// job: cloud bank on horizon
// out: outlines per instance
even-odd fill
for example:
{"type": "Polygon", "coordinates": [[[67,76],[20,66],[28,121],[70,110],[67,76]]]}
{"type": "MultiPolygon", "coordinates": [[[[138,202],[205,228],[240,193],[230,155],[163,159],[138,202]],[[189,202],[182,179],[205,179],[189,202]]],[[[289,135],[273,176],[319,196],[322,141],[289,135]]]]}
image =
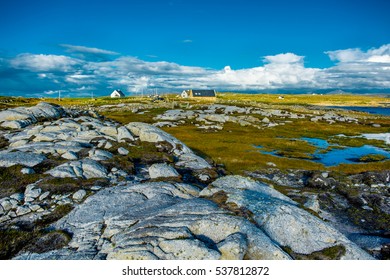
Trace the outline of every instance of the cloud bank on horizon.
{"type": "Polygon", "coordinates": [[[372,48],[366,51],[357,48],[329,51],[325,52],[335,64],[327,68],[309,68],[304,65],[304,57],[293,53],[285,53],[263,56],[263,64],[253,68],[235,69],[227,66],[222,69],[213,69],[201,67],[180,65],[176,63],[163,61],[152,62],[143,60],[136,57],[122,55],[112,51],[89,47],[66,44],[62,44],[66,55],[22,53],[14,57],[0,57],[0,95],[28,96],[49,96],[59,90],[71,96],[85,96],[93,92],[97,95],[107,95],[115,88],[120,88],[129,94],[136,94],[156,88],[161,92],[179,92],[184,89],[193,88],[213,88],[219,91],[312,92],[338,89],[355,92],[390,92],[390,44],[383,45],[377,48],[372,48]]]}

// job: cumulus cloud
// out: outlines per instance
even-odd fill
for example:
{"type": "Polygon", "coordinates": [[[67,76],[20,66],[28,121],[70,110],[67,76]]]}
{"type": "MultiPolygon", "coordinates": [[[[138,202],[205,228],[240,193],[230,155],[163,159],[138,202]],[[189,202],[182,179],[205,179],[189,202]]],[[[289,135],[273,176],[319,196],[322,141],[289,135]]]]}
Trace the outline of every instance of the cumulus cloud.
{"type": "Polygon", "coordinates": [[[284,53],[280,54],[271,56],[265,56],[264,58],[264,62],[268,63],[281,64],[292,64],[294,63],[303,64],[303,60],[304,58],[303,56],[299,56],[295,54],[291,53],[284,53]]]}
{"type": "Polygon", "coordinates": [[[67,45],[76,52],[92,53],[92,56],[76,57],[72,53],[68,56],[62,55],[40,54],[21,54],[13,58],[0,58],[0,94],[12,94],[16,92],[27,95],[43,93],[49,94],[60,89],[71,95],[86,94],[93,90],[97,94],[106,95],[114,88],[121,88],[129,93],[135,93],[146,92],[152,88],[157,88],[161,91],[177,92],[187,88],[204,88],[211,87],[221,91],[225,90],[248,91],[308,91],[342,89],[356,91],[368,91],[377,90],[390,92],[390,44],[364,51],[360,49],[350,49],[331,51],[326,52],[335,65],[328,68],[313,68],[304,66],[304,57],[293,53],[286,53],[264,56],[262,65],[253,68],[237,69],[227,66],[222,69],[214,69],[192,66],[187,66],[165,61],[152,62],[129,56],[112,57],[102,60],[95,55],[111,55],[110,51],[78,46],[67,45]]]}
{"type": "Polygon", "coordinates": [[[358,48],[349,49],[332,51],[324,52],[329,56],[331,60],[335,61],[339,61],[341,63],[350,63],[363,62],[386,63],[390,63],[390,44],[386,44],[378,48],[372,48],[365,52],[358,48]]]}
{"type": "Polygon", "coordinates": [[[10,63],[13,68],[33,71],[62,72],[67,72],[73,70],[75,66],[80,65],[81,61],[77,59],[61,55],[54,55],[36,54],[32,54],[26,53],[24,54],[20,54],[10,61],[10,63]]]}

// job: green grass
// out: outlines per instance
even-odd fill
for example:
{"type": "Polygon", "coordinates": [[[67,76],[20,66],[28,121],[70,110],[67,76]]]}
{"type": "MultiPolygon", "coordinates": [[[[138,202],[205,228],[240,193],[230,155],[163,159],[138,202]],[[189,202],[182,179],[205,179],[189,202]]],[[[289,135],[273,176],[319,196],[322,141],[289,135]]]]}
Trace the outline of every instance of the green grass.
{"type": "Polygon", "coordinates": [[[359,162],[377,162],[382,161],[387,159],[387,157],[383,155],[374,154],[370,154],[365,156],[364,156],[360,158],[359,157],[359,162]]]}
{"type": "Polygon", "coordinates": [[[25,187],[29,184],[34,183],[45,175],[35,174],[26,175],[21,173],[23,166],[19,165],[9,167],[0,167],[0,198],[6,197],[11,195],[15,193],[20,193],[25,191],[25,187]]]}
{"type": "Polygon", "coordinates": [[[346,250],[344,246],[342,245],[334,245],[336,246],[329,247],[319,251],[314,252],[310,254],[299,254],[294,252],[290,247],[286,246],[285,246],[281,248],[285,251],[296,260],[338,260],[345,254],[346,250]]]}

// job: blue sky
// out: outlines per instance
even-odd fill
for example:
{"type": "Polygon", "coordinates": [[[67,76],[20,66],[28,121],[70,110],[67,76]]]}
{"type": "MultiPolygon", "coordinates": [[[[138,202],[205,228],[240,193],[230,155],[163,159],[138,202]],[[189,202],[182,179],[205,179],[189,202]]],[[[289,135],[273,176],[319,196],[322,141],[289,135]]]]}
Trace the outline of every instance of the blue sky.
{"type": "Polygon", "coordinates": [[[338,89],[360,92],[390,92],[390,1],[332,1],[312,1],[208,0],[186,1],[182,0],[78,1],[30,1],[0,1],[0,94],[35,96],[49,95],[53,92],[60,89],[74,96],[88,95],[92,90],[97,95],[106,95],[112,88],[120,88],[130,94],[157,88],[161,91],[179,92],[188,87],[211,87],[221,90],[243,91],[296,92],[324,91],[338,89]]]}

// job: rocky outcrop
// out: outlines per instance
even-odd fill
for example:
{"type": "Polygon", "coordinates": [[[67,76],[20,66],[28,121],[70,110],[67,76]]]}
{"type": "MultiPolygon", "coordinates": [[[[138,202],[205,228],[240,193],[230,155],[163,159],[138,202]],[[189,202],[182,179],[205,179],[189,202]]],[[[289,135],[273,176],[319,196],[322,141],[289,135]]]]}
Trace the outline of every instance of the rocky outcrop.
{"type": "Polygon", "coordinates": [[[37,105],[32,107],[21,107],[5,110],[0,112],[0,122],[2,127],[11,128],[22,128],[34,123],[40,120],[48,120],[57,119],[61,117],[66,115],[66,114],[63,108],[57,105],[42,102],[37,105]]]}
{"type": "Polygon", "coordinates": [[[0,152],[0,167],[8,167],[20,164],[21,165],[27,166],[29,167],[33,167],[40,163],[47,158],[43,155],[33,153],[13,152],[0,152]]]}
{"type": "MultiPolygon", "coordinates": [[[[6,258],[23,259],[193,259],[289,259],[303,256],[310,258],[319,254],[328,258],[329,250],[337,247],[337,253],[329,258],[356,259],[371,259],[369,255],[328,224],[300,207],[298,203],[267,185],[239,176],[221,176],[214,164],[197,155],[180,140],[150,124],[132,122],[124,126],[109,120],[80,114],[74,117],[67,115],[62,107],[41,103],[34,107],[11,109],[0,112],[0,122],[5,126],[25,129],[4,131],[5,140],[0,152],[0,165],[4,180],[0,194],[0,229],[11,234],[16,229],[29,237],[8,253],[6,258]],[[57,237],[59,246],[41,247],[57,237]],[[21,176],[20,185],[14,180],[14,175],[21,176]],[[31,237],[31,232],[42,235],[31,237]],[[149,155],[142,159],[142,152],[149,155]]],[[[185,118],[220,124],[233,120],[243,125],[250,125],[262,121],[252,116],[235,116],[231,114],[244,114],[255,109],[214,105],[199,111],[174,110],[166,114],[162,120],[176,121],[185,118]]],[[[285,116],[283,111],[260,111],[264,117],[285,116]]]]}
{"type": "Polygon", "coordinates": [[[197,198],[193,186],[160,182],[140,184],[129,184],[116,188],[105,189],[88,198],[84,203],[79,205],[68,215],[53,225],[58,230],[64,230],[72,233],[73,237],[67,248],[42,254],[24,253],[16,259],[67,259],[71,258],[86,259],[215,259],[235,257],[239,259],[245,258],[250,259],[289,259],[288,255],[282,250],[267,236],[253,224],[241,217],[232,216],[229,212],[220,208],[215,204],[207,200],[197,198]]]}
{"type": "Polygon", "coordinates": [[[240,176],[226,176],[215,181],[207,188],[199,194],[204,197],[212,197],[215,193],[222,192],[227,196],[227,203],[234,203],[237,207],[241,207],[250,211],[251,217],[262,230],[269,236],[276,241],[278,245],[293,251],[294,253],[307,255],[339,245],[345,247],[345,254],[340,258],[345,259],[371,259],[369,255],[355,244],[348,240],[345,236],[323,221],[300,208],[289,198],[283,195],[270,187],[240,176]]]}

